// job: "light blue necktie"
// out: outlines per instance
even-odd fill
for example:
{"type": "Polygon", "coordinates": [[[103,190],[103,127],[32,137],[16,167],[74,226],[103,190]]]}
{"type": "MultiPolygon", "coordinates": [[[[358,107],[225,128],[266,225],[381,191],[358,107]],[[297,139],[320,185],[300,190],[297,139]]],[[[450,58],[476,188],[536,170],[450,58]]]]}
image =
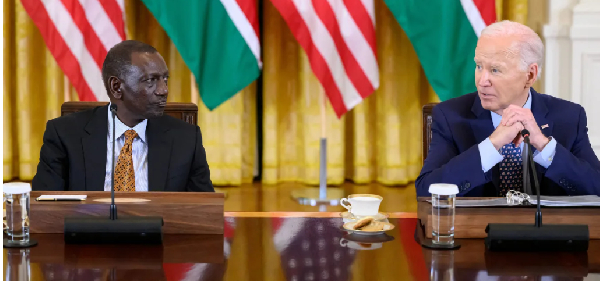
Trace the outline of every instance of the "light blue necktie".
{"type": "Polygon", "coordinates": [[[509,190],[513,190],[523,192],[522,155],[520,147],[515,147],[513,143],[506,144],[502,148],[502,154],[504,158],[500,164],[500,196],[504,197],[509,190]]]}

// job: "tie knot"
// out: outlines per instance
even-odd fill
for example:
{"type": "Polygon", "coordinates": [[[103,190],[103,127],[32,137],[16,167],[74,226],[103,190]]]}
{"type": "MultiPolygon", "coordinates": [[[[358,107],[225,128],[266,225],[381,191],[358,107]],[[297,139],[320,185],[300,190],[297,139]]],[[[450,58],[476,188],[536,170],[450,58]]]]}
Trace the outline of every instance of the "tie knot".
{"type": "Polygon", "coordinates": [[[138,135],[135,130],[127,130],[124,134],[126,143],[127,142],[132,142],[133,139],[138,136],[138,135]]]}

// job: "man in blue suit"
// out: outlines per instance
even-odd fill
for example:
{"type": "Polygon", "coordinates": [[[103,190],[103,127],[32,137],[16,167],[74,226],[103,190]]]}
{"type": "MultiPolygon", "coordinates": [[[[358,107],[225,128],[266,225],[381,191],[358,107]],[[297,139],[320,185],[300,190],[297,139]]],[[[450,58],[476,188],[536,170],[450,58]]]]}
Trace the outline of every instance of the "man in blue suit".
{"type": "MultiPolygon", "coordinates": [[[[535,31],[518,23],[506,21],[490,25],[483,30],[475,51],[475,79],[477,91],[438,104],[433,110],[432,138],[428,154],[421,172],[416,181],[417,196],[429,196],[428,189],[431,183],[452,183],[459,187],[459,196],[505,196],[509,190],[524,191],[522,168],[522,151],[524,144],[520,131],[526,128],[530,133],[530,142],[542,195],[600,195],[600,163],[591,146],[587,133],[587,120],[584,108],[574,103],[536,92],[532,87],[540,72],[540,66],[543,59],[543,43],[535,31]]],[[[535,194],[535,188],[532,183],[531,188],[535,194]]]]}

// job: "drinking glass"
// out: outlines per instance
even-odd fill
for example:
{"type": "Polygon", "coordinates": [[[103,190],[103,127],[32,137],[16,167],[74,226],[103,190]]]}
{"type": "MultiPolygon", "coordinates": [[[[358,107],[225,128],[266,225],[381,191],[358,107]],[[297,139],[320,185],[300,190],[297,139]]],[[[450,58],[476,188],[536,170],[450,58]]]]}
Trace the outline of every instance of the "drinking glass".
{"type": "Polygon", "coordinates": [[[454,232],[455,210],[455,199],[458,192],[458,187],[453,184],[431,184],[429,190],[432,196],[432,242],[435,244],[446,245],[450,245],[454,244],[454,232]]]}

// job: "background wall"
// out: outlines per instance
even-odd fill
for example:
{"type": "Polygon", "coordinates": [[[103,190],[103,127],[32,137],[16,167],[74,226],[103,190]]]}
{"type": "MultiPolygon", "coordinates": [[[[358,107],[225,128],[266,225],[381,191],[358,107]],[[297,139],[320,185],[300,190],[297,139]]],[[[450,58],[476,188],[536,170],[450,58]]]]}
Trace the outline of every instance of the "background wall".
{"type": "MultiPolygon", "coordinates": [[[[319,139],[321,130],[319,122],[319,100],[323,94],[322,89],[311,71],[306,57],[277,11],[268,0],[259,0],[262,10],[261,34],[264,65],[262,75],[257,81],[211,113],[200,102],[198,121],[203,134],[214,185],[238,185],[252,181],[256,167],[262,166],[262,182],[266,184],[294,181],[310,184],[318,184],[319,139]],[[262,163],[258,162],[259,153],[256,149],[258,129],[262,129],[262,163]]],[[[410,42],[382,0],[376,0],[377,48],[380,72],[380,88],[352,111],[338,120],[329,106],[326,126],[328,137],[328,183],[337,185],[347,179],[360,183],[376,181],[390,185],[403,185],[415,180],[421,168],[421,109],[424,104],[438,100],[429,85],[410,42]]],[[[4,0],[4,180],[18,179],[28,181],[35,175],[46,121],[60,115],[60,105],[66,100],[77,100],[77,95],[64,80],[64,75],[47,49],[37,29],[23,9],[19,0],[4,0]]],[[[155,46],[166,60],[171,72],[169,101],[198,102],[189,71],[172,43],[153,17],[139,0],[126,0],[126,27],[128,39],[140,40],[155,46]]],[[[499,20],[508,19],[527,24],[540,34],[547,18],[547,0],[496,0],[497,16],[499,20]]],[[[543,76],[534,87],[544,92],[543,76]]]]}
{"type": "Polygon", "coordinates": [[[547,50],[546,55],[546,74],[545,87],[549,94],[581,104],[585,108],[588,122],[588,134],[596,155],[600,156],[600,104],[600,85],[597,81],[600,77],[600,0],[549,0],[549,23],[544,26],[543,33],[546,38],[547,50]]]}

